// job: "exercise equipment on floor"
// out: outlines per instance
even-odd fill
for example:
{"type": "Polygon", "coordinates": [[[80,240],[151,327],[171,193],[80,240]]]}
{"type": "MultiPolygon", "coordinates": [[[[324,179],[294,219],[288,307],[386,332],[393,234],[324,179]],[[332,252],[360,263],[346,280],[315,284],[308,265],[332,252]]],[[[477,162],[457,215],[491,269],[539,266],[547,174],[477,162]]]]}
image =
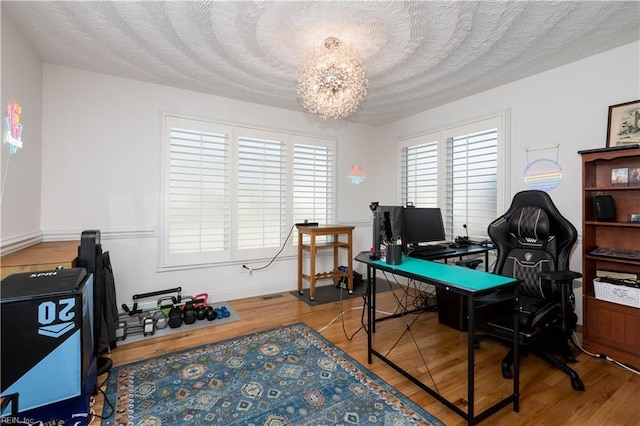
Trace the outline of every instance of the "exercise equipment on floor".
{"type": "Polygon", "coordinates": [[[173,329],[193,324],[197,321],[204,320],[212,321],[230,317],[230,312],[226,306],[215,307],[208,304],[208,293],[200,293],[193,296],[182,296],[180,287],[141,294],[133,296],[133,305],[130,307],[123,303],[122,308],[125,314],[120,316],[119,326],[116,332],[118,340],[125,340],[129,335],[142,334],[146,337],[155,335],[155,331],[168,327],[173,329]],[[143,298],[162,296],[158,299],[153,308],[143,309],[140,302],[143,298]],[[166,295],[169,293],[177,293],[173,295],[166,295]]]}
{"type": "Polygon", "coordinates": [[[125,340],[129,335],[138,334],[143,334],[145,337],[154,335],[156,330],[165,328],[168,324],[167,316],[164,311],[171,308],[182,299],[181,294],[181,287],[174,288],[133,295],[133,303],[131,307],[122,303],[122,309],[126,314],[119,316],[118,326],[116,330],[116,336],[117,340],[125,340]],[[177,293],[174,295],[161,297],[155,304],[154,308],[142,309],[139,303],[142,299],[146,299],[168,294],[171,293],[177,293]],[[168,305],[167,301],[171,302],[168,305]]]}

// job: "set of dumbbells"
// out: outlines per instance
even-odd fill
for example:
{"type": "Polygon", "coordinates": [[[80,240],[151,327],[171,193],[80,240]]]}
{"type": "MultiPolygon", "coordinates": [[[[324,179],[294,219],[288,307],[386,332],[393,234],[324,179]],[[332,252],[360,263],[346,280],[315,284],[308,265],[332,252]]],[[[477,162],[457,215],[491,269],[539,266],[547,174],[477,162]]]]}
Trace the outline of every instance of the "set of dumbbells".
{"type": "Polygon", "coordinates": [[[142,316],[144,315],[138,315],[137,320],[130,320],[120,317],[116,331],[116,336],[117,340],[125,340],[129,335],[138,334],[142,334],[146,337],[154,334],[156,329],[156,323],[153,318],[142,316]]]}
{"type": "Polygon", "coordinates": [[[208,305],[208,296],[205,292],[194,296],[185,296],[179,305],[174,304],[168,313],[168,325],[172,328],[177,328],[181,326],[183,322],[188,325],[194,323],[198,320],[207,320],[212,321],[218,318],[228,317],[230,314],[226,307],[216,308],[208,305]]]}
{"type": "Polygon", "coordinates": [[[120,340],[124,340],[129,335],[142,333],[145,337],[154,335],[156,329],[163,329],[167,327],[174,328],[180,327],[183,323],[188,325],[204,319],[211,321],[228,317],[230,313],[227,308],[223,306],[218,308],[208,305],[208,293],[203,293],[192,296],[181,297],[179,288],[164,291],[135,295],[133,309],[129,309],[126,304],[121,305],[123,309],[130,317],[134,316],[138,319],[120,320],[115,336],[120,340]],[[162,294],[177,291],[177,296],[164,296],[157,300],[157,309],[146,311],[138,309],[137,301],[141,298],[162,294]]]}

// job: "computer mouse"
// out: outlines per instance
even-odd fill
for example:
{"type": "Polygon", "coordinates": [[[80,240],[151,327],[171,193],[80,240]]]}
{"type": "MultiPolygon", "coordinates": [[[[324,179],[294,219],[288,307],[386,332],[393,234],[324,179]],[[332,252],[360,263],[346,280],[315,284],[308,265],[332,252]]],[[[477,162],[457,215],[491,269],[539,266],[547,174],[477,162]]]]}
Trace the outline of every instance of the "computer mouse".
{"type": "Polygon", "coordinates": [[[454,248],[459,249],[457,248],[462,248],[462,247],[459,243],[455,243],[455,242],[449,245],[450,248],[454,248]]]}

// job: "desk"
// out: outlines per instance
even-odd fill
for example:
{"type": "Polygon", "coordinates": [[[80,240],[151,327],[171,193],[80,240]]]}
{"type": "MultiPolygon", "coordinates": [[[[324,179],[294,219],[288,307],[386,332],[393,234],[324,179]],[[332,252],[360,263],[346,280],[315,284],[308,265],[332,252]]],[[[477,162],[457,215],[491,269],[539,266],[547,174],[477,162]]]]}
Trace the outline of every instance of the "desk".
{"type": "Polygon", "coordinates": [[[475,327],[476,297],[494,292],[497,289],[513,289],[514,300],[518,300],[518,280],[458,266],[405,257],[401,265],[389,265],[379,260],[371,260],[368,253],[362,252],[355,259],[367,265],[368,335],[368,362],[372,364],[372,355],[375,355],[462,417],[470,424],[474,424],[486,418],[512,402],[514,412],[519,411],[519,347],[517,343],[519,330],[518,314],[514,316],[514,351],[513,392],[478,415],[474,413],[474,333],[475,327]],[[372,342],[372,335],[375,331],[376,313],[375,308],[376,286],[376,270],[386,272],[436,286],[444,290],[467,296],[468,300],[468,336],[467,340],[468,350],[468,382],[467,392],[468,410],[465,412],[438,392],[416,378],[373,347],[372,342]]]}
{"type": "Polygon", "coordinates": [[[315,288],[317,279],[333,279],[334,285],[338,283],[339,278],[347,276],[347,287],[350,294],[353,292],[353,271],[352,260],[353,258],[352,247],[353,238],[352,233],[354,226],[335,225],[322,225],[308,226],[298,225],[298,292],[302,295],[303,279],[309,280],[310,290],[309,296],[310,300],[315,300],[315,288]],[[333,269],[328,272],[316,273],[316,262],[317,250],[333,248],[333,269]],[[347,249],[347,271],[346,273],[339,270],[339,248],[347,249]],[[308,250],[310,259],[310,271],[308,275],[303,272],[303,252],[308,250]],[[332,236],[332,240],[324,243],[317,243],[315,239],[319,236],[332,236]],[[346,235],[346,241],[340,241],[340,235],[346,235]],[[309,237],[307,244],[304,239],[305,235],[309,237]]]}

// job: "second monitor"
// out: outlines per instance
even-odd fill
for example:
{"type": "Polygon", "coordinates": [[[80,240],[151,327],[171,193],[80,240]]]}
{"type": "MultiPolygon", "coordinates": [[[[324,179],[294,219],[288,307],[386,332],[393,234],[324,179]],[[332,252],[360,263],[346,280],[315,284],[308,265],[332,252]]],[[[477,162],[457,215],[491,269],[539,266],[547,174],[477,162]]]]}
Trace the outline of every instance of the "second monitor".
{"type": "Polygon", "coordinates": [[[403,209],[403,222],[404,227],[403,244],[407,247],[415,247],[422,243],[434,243],[441,242],[446,240],[446,236],[440,208],[426,208],[410,207],[403,209]]]}

